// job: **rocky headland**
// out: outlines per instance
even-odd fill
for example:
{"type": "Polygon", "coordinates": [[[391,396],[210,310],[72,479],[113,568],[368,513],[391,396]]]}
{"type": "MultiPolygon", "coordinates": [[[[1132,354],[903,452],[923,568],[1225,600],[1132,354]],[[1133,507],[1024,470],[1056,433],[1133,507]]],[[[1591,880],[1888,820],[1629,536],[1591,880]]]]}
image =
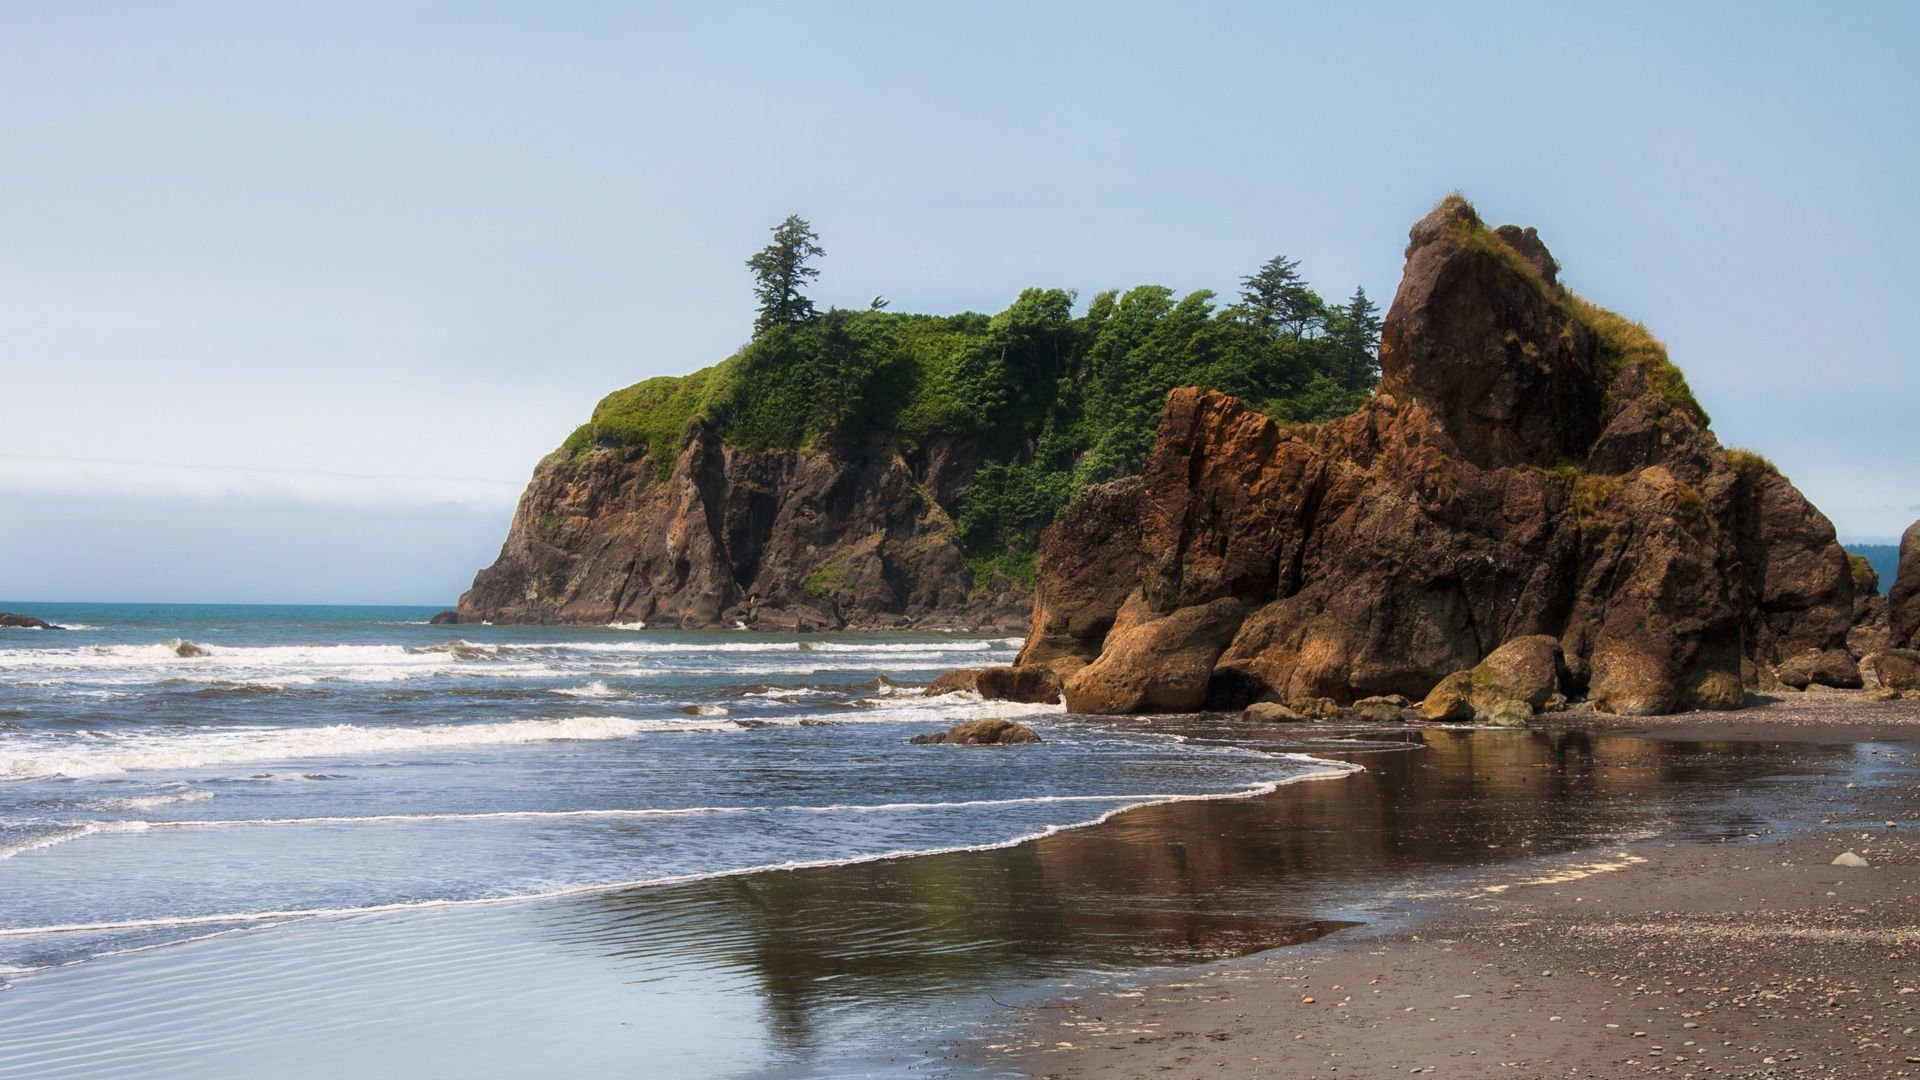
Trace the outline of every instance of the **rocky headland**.
{"type": "Polygon", "coordinates": [[[701,423],[690,432],[662,476],[655,454],[605,446],[577,456],[559,450],[541,463],[521,500],[498,561],[479,573],[455,612],[457,622],[634,623],[680,627],[741,625],[766,630],[931,627],[988,628],[1016,632],[1026,624],[1031,594],[1016,581],[997,576],[978,589],[961,549],[951,511],[981,460],[971,447],[938,444],[921,453],[889,449],[874,453],[838,454],[823,450],[743,451],[701,423]]]}
{"type": "MultiPolygon", "coordinates": [[[[1574,699],[1606,712],[1640,715],[1740,707],[1752,691],[1810,686],[1861,687],[1860,658],[1847,647],[1857,608],[1855,576],[1828,520],[1763,457],[1719,445],[1681,375],[1645,328],[1586,302],[1558,283],[1558,265],[1533,229],[1487,228],[1467,202],[1451,196],[1411,230],[1405,273],[1382,330],[1379,390],[1357,413],[1321,424],[1284,426],[1232,396],[1183,388],[1168,396],[1154,447],[1141,474],[1082,492],[1040,546],[1034,619],[1019,666],[1044,668],[1061,679],[1070,711],[1102,713],[1240,709],[1262,701],[1308,717],[1359,703],[1389,710],[1423,700],[1426,719],[1524,718],[1574,699]]],[[[1920,530],[1909,530],[1889,602],[1887,646],[1909,648],[1920,625],[1920,530]]]]}

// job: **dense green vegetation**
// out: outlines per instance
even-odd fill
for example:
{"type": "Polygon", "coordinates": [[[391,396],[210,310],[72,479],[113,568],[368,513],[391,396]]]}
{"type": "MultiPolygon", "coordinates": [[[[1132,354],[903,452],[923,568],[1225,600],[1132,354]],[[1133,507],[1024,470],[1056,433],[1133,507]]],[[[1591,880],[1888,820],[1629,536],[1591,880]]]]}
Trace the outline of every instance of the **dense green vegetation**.
{"type": "Polygon", "coordinates": [[[1317,421],[1350,412],[1364,401],[1377,377],[1378,311],[1360,289],[1343,305],[1329,305],[1303,283],[1293,262],[1277,258],[1246,279],[1239,303],[1223,305],[1207,290],[1180,297],[1160,285],[1100,293],[1076,314],[1076,294],[1062,289],[1027,289],[999,314],[919,315],[874,309],[816,312],[791,288],[819,250],[805,221],[792,217],[775,232],[776,242],[749,262],[760,284],[761,316],[753,342],[719,364],[687,376],[654,378],[607,396],[566,444],[570,453],[581,454],[596,446],[648,447],[664,475],[690,421],[703,420],[730,443],[749,450],[813,448],[852,455],[870,444],[923,445],[945,438],[985,446],[988,459],[958,508],[957,523],[977,576],[996,571],[1030,579],[1034,539],[1082,486],[1138,471],[1150,450],[1166,394],[1173,387],[1194,385],[1235,394],[1284,422],[1317,421]]]}

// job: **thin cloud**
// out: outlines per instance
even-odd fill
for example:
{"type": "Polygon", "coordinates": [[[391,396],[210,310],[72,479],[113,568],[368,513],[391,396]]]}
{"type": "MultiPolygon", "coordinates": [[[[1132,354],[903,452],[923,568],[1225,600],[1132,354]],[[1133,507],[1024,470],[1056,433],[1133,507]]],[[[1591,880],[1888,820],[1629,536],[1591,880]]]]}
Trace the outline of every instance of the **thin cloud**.
{"type": "Polygon", "coordinates": [[[274,502],[366,508],[402,508],[432,505],[493,509],[513,507],[520,491],[517,486],[497,481],[471,478],[365,474],[263,469],[219,465],[175,465],[100,459],[0,455],[0,493],[16,495],[200,502],[274,502]]]}

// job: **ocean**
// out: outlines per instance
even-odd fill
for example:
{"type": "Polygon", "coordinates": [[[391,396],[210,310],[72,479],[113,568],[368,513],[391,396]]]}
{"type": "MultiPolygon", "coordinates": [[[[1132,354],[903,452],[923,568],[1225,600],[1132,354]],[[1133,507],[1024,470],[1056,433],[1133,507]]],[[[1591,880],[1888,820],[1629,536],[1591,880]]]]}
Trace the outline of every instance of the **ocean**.
{"type": "Polygon", "coordinates": [[[0,1077],[692,1077],[808,1078],[1015,1075],[999,1048],[1010,1017],[1097,992],[1134,993],[1127,981],[1158,966],[1212,963],[1392,924],[1446,898],[1474,898],[1652,838],[1747,842],[1767,836],[1778,806],[1831,795],[1833,783],[1899,783],[1895,760],[1869,746],[1658,740],[1598,731],[1255,725],[1233,716],[1107,718],[921,691],[941,671],[1010,662],[1017,639],[932,633],[807,635],[427,624],[432,609],[1,604],[74,627],[69,631],[0,630],[0,1077]],[[909,737],[989,714],[1019,719],[1045,741],[1012,749],[910,745],[909,737]]]}
{"type": "MultiPolygon", "coordinates": [[[[0,632],[0,976],[11,988],[0,1010],[38,984],[77,980],[88,966],[234,935],[267,936],[312,922],[361,926],[454,910],[573,902],[758,873],[1006,847],[1101,820],[1144,803],[1245,794],[1348,767],[1114,725],[1061,722],[1060,706],[985,702],[965,693],[925,698],[920,688],[946,669],[1010,663],[1020,640],[947,634],[811,635],[508,626],[432,626],[427,608],[19,604],[70,630],[0,632]],[[988,715],[1015,718],[1039,731],[1044,743],[1010,750],[907,745],[909,737],[988,715]]],[[[16,1026],[0,1055],[29,1054],[38,1074],[86,1073],[91,1066],[23,1045],[16,1026]]],[[[60,1024],[86,1032],[95,1026],[69,1013],[60,1024]]]]}

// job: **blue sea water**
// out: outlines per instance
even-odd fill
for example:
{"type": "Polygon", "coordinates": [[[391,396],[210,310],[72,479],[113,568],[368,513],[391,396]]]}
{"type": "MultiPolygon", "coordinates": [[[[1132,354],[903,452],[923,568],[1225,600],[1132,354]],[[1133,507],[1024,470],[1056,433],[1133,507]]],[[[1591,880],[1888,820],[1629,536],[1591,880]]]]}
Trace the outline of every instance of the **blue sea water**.
{"type": "Polygon", "coordinates": [[[925,698],[920,687],[948,668],[1009,663],[1020,641],[949,634],[824,636],[606,628],[429,625],[427,608],[17,604],[70,629],[0,631],[0,970],[13,978],[263,923],[517,903],[786,868],[1009,844],[1101,819],[1138,803],[1257,790],[1315,769],[1310,759],[1185,742],[1137,730],[1058,721],[1060,706],[983,702],[966,693],[925,698]],[[1043,744],[1009,753],[907,746],[908,737],[986,715],[1015,717],[1041,731],[1043,744]]]}
{"type": "Polygon", "coordinates": [[[1152,964],[1204,962],[1291,944],[1539,870],[1507,865],[1655,835],[1725,840],[1765,832],[1771,807],[1849,782],[1884,783],[1887,758],[1873,747],[1665,742],[1577,730],[1469,731],[1250,725],[1232,716],[1101,718],[920,690],[940,671],[1009,662],[1019,641],[950,634],[778,635],[604,627],[430,626],[431,609],[11,604],[74,629],[0,631],[0,1077],[628,1076],[801,1078],[1016,1075],[953,1048],[993,1042],[1007,1009],[1152,964]],[[907,745],[911,736],[984,715],[1014,716],[1041,733],[1043,744],[1006,750],[907,745]]]}

